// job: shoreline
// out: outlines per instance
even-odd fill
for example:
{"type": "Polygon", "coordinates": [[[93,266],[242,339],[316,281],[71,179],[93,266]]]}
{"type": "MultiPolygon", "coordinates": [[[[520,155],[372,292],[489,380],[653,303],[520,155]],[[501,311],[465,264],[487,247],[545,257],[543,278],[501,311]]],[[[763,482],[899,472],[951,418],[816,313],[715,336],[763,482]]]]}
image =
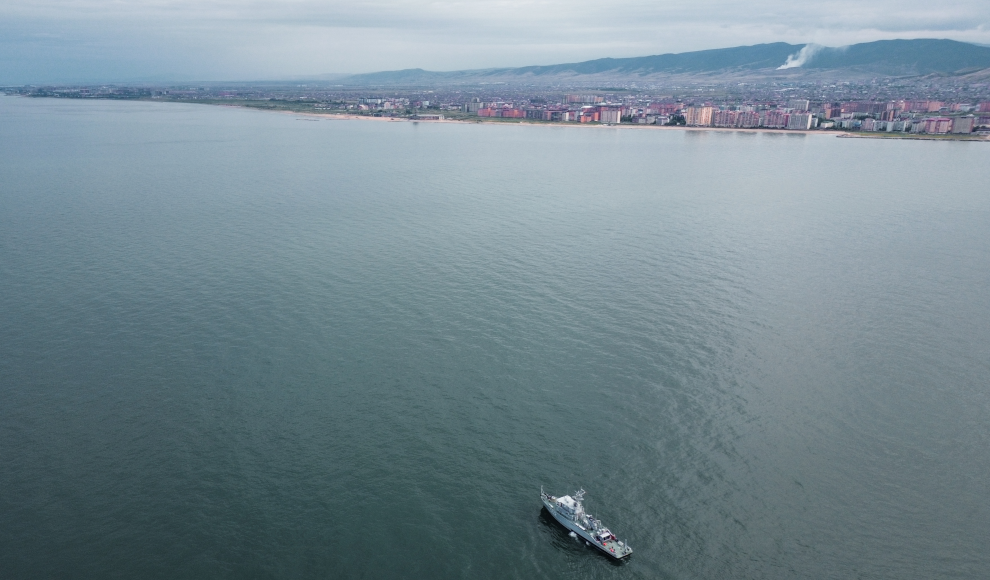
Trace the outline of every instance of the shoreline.
{"type": "Polygon", "coordinates": [[[151,102],[193,104],[226,107],[294,115],[313,119],[370,121],[387,122],[412,122],[481,125],[562,127],[634,130],[661,130],[715,132],[731,132],[761,134],[830,136],[840,138],[964,142],[990,142],[990,135],[962,134],[928,134],[873,132],[854,132],[842,130],[795,130],[760,127],[756,128],[668,125],[579,123],[567,122],[535,122],[531,120],[505,121],[482,117],[467,119],[419,119],[403,117],[361,115],[350,113],[299,111],[288,109],[274,109],[241,104],[176,100],[132,99],[136,101],[151,102]]]}
{"type": "Polygon", "coordinates": [[[845,138],[901,140],[915,140],[953,142],[990,142],[990,136],[984,136],[972,134],[916,134],[894,133],[881,132],[869,133],[852,133],[846,132],[837,136],[845,138]]]}
{"type": "MultiPolygon", "coordinates": [[[[378,117],[345,113],[324,113],[281,111],[271,111],[286,114],[293,114],[298,116],[315,117],[330,120],[364,120],[368,121],[401,122],[444,123],[454,124],[477,125],[483,124],[507,126],[569,127],[576,128],[603,128],[647,130],[704,131],[791,134],[798,134],[828,136],[840,136],[848,133],[842,132],[830,132],[807,130],[794,130],[767,128],[739,128],[692,126],[680,126],[625,124],[577,123],[554,123],[548,122],[542,123],[523,121],[492,121],[482,117],[477,120],[455,119],[417,119],[398,117],[378,117]]],[[[223,105],[238,108],[252,109],[254,107],[239,105],[223,105]]]]}
{"type": "MultiPolygon", "coordinates": [[[[840,130],[794,130],[774,128],[742,128],[695,126],[667,126],[631,124],[567,123],[534,122],[528,121],[493,121],[480,118],[476,120],[456,119],[416,119],[400,117],[379,117],[346,113],[324,113],[281,111],[274,111],[279,113],[333,120],[356,120],[398,122],[447,123],[472,125],[483,124],[509,126],[530,126],[553,127],[635,129],[638,130],[665,130],[686,131],[759,133],[789,135],[801,135],[830,136],[840,138],[941,141],[990,142],[990,137],[960,134],[932,135],[927,134],[893,133],[882,132],[872,133],[853,132],[840,130]]],[[[227,106],[251,109],[252,107],[240,105],[224,105],[227,106]]]]}

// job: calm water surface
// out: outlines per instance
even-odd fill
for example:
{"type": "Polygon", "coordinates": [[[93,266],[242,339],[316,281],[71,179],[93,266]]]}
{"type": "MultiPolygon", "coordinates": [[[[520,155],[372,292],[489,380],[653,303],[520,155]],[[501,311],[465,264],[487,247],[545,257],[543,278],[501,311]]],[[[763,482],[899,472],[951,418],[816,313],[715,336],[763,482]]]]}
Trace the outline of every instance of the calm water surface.
{"type": "Polygon", "coordinates": [[[795,135],[302,120],[290,115],[190,105],[1,98],[0,103],[0,576],[7,578],[898,578],[981,578],[990,567],[990,144],[895,142],[795,135]],[[569,537],[540,510],[539,485],[559,495],[584,486],[589,509],[635,548],[632,560],[617,566],[569,537]]]}

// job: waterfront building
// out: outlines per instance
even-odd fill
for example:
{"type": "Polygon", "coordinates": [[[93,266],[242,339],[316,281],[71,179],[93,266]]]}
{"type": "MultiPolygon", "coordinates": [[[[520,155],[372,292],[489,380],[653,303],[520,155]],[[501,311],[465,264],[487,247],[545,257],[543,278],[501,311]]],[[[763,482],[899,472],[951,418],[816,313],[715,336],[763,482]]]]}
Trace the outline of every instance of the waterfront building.
{"type": "Polygon", "coordinates": [[[605,123],[611,123],[618,124],[620,120],[621,111],[617,109],[612,109],[602,108],[599,112],[599,118],[600,122],[605,123]]]}
{"type": "Polygon", "coordinates": [[[760,126],[760,114],[754,111],[716,111],[713,116],[713,125],[717,127],[736,128],[755,128],[760,126]]]}
{"type": "Polygon", "coordinates": [[[786,128],[788,125],[790,114],[777,110],[768,110],[763,112],[761,120],[761,126],[768,128],[786,128]]]}
{"type": "Polygon", "coordinates": [[[736,111],[720,110],[713,113],[713,125],[716,127],[736,127],[738,115],[736,111]]]}
{"type": "Polygon", "coordinates": [[[737,116],[737,127],[746,128],[756,128],[760,126],[760,115],[757,111],[751,110],[749,111],[742,111],[737,116]]]}
{"type": "Polygon", "coordinates": [[[598,122],[600,119],[600,114],[598,111],[591,109],[586,109],[581,111],[578,121],[582,123],[598,122]]]}
{"type": "Polygon", "coordinates": [[[714,108],[710,106],[704,106],[700,107],[687,107],[684,112],[684,114],[686,125],[693,126],[710,126],[713,120],[714,108]]]}
{"type": "Polygon", "coordinates": [[[945,134],[949,133],[952,127],[952,119],[945,117],[939,117],[937,118],[928,118],[924,120],[924,127],[923,132],[931,134],[945,134]]]}
{"type": "Polygon", "coordinates": [[[961,117],[957,117],[952,120],[951,133],[958,134],[968,134],[973,132],[975,124],[975,117],[971,115],[961,117]]]}
{"type": "Polygon", "coordinates": [[[815,116],[810,113],[792,113],[788,115],[787,128],[793,130],[810,130],[815,116]]]}

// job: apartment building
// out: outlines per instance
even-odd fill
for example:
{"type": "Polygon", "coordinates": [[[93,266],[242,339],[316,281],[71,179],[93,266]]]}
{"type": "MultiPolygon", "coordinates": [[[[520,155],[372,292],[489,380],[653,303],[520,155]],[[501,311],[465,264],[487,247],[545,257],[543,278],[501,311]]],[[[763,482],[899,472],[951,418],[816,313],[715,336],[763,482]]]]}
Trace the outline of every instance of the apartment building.
{"type": "Polygon", "coordinates": [[[713,121],[714,107],[708,106],[704,106],[700,107],[688,107],[684,110],[684,114],[686,125],[691,126],[711,126],[713,121]]]}

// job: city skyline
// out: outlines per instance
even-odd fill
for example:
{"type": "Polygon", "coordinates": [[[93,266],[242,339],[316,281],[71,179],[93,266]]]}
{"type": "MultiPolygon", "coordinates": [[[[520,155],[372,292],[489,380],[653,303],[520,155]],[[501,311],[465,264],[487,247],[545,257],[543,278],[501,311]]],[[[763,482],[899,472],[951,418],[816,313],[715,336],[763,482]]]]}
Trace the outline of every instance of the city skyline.
{"type": "Polygon", "coordinates": [[[918,77],[911,79],[872,80],[864,83],[807,81],[708,84],[692,86],[615,87],[597,90],[517,84],[455,85],[428,87],[367,87],[326,84],[253,84],[249,83],[157,86],[75,86],[19,87],[7,92],[32,97],[161,101],[222,105],[349,119],[377,119],[417,121],[563,123],[646,127],[651,126],[745,130],[833,130],[860,134],[926,138],[933,135],[986,139],[990,132],[990,85],[945,78],[918,77]]]}

